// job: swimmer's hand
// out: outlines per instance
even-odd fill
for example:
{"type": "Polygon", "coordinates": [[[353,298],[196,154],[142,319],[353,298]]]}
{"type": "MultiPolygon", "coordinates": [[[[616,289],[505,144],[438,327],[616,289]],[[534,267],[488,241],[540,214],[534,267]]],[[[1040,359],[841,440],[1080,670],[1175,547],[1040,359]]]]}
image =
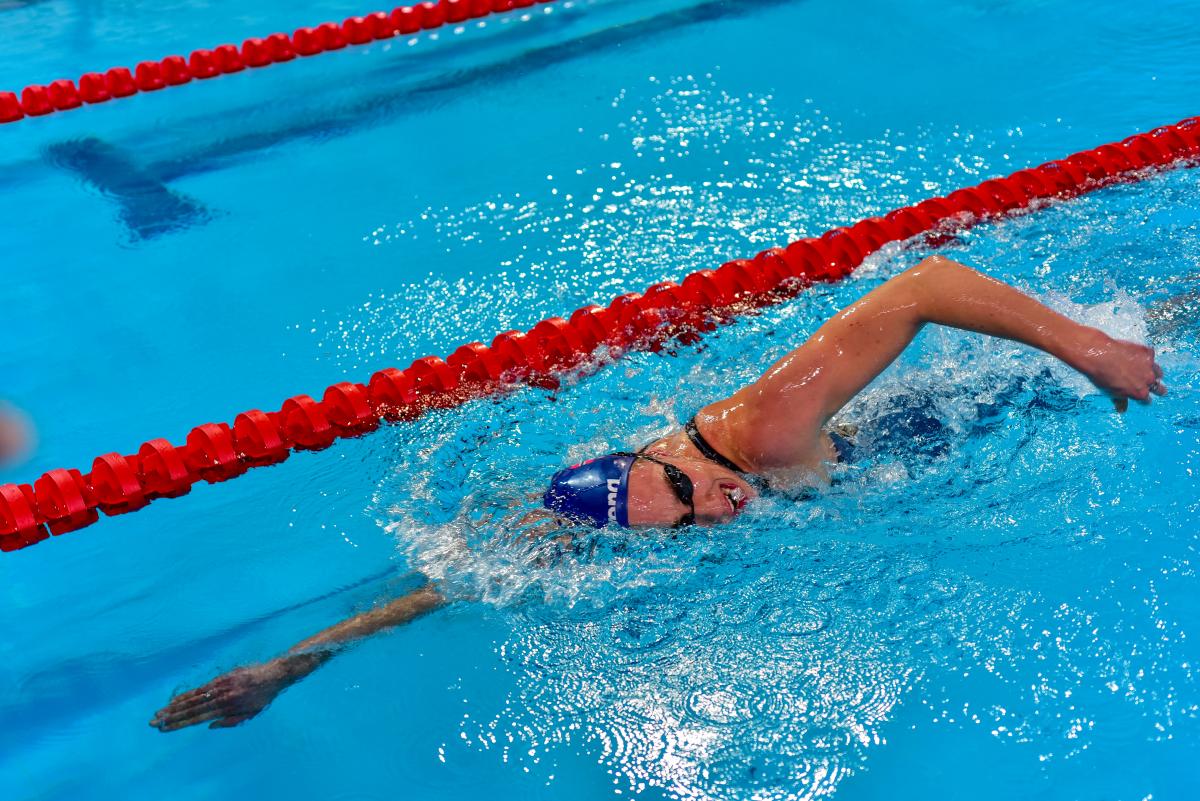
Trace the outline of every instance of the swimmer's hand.
{"type": "Polygon", "coordinates": [[[355,642],[386,629],[407,623],[448,603],[447,599],[429,582],[417,589],[388,603],[339,622],[295,645],[284,655],[265,663],[236,669],[194,690],[178,695],[149,722],[164,733],[209,721],[210,729],[235,726],[257,715],[287,687],[311,673],[339,652],[355,642]]]}
{"type": "Polygon", "coordinates": [[[238,668],[198,688],[175,696],[168,705],[156,713],[150,724],[164,733],[207,722],[210,728],[225,728],[235,726],[255,716],[268,706],[282,691],[314,670],[320,664],[306,654],[295,654],[281,657],[262,664],[238,668]]]}
{"type": "Polygon", "coordinates": [[[1167,387],[1162,383],[1163,371],[1156,362],[1153,348],[1133,342],[1115,339],[1093,328],[1075,366],[1099,389],[1110,396],[1118,413],[1126,411],[1129,398],[1148,403],[1152,394],[1162,396],[1167,393],[1167,387]]]}

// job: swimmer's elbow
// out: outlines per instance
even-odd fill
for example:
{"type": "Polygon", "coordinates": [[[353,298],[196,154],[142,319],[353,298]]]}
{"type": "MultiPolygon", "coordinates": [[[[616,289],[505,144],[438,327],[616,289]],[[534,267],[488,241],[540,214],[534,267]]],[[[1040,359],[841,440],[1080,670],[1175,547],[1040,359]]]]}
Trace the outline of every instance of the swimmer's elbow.
{"type": "Polygon", "coordinates": [[[964,272],[973,272],[967,267],[938,253],[922,259],[918,264],[901,274],[905,280],[912,304],[921,323],[936,321],[937,315],[936,307],[943,298],[956,294],[953,290],[954,286],[962,280],[964,272]]]}
{"type": "Polygon", "coordinates": [[[939,255],[932,255],[896,276],[881,288],[883,292],[881,299],[891,311],[901,313],[912,318],[911,323],[916,326],[928,321],[932,312],[932,307],[940,288],[944,288],[949,277],[947,273],[953,268],[954,262],[939,255]]]}
{"type": "Polygon", "coordinates": [[[940,254],[933,254],[923,259],[916,265],[908,270],[915,278],[928,283],[935,283],[939,277],[951,272],[963,269],[962,265],[940,254]]]}

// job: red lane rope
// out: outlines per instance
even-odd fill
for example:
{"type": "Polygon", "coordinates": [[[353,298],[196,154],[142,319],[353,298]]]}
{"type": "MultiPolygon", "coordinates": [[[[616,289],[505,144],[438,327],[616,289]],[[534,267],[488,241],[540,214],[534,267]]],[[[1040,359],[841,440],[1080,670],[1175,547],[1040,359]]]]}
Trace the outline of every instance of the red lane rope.
{"type": "Polygon", "coordinates": [[[87,104],[94,104],[207,79],[326,52],[432,29],[540,4],[548,4],[556,0],[440,0],[395,8],[390,14],[382,11],[347,19],[340,24],[331,22],[298,29],[292,34],[277,33],[261,38],[247,38],[241,45],[225,44],[209,49],[196,50],[186,57],[175,55],[156,61],[143,61],[132,71],[126,67],[114,67],[102,73],[96,72],[83,74],[77,82],[67,79],[56,80],[47,85],[30,85],[18,92],[0,92],[0,124],[75,109],[87,104]]]}
{"type": "Polygon", "coordinates": [[[541,321],[526,332],[504,331],[489,344],[464,344],[445,359],[424,356],[404,370],[389,368],[373,374],[366,385],[344,381],[327,388],[319,402],[306,394],[289,398],[277,412],[253,410],[238,415],[232,424],[208,423],[194,428],[180,447],[160,438],[148,441],[130,456],[111,452],[95,459],[90,473],[55,468],[29,484],[0,486],[0,550],[17,550],[47,538],[96,523],[100,511],[112,516],[142,508],[154,498],[183,496],[200,479],[214,484],[242,474],[250,468],[281,462],[296,450],[323,450],[340,437],[354,437],[377,428],[381,420],[411,420],[429,409],[446,408],[523,383],[554,387],[557,373],[582,366],[599,346],[607,347],[611,356],[633,349],[657,349],[670,339],[690,342],[740,313],[788,299],[816,281],[838,281],[887,243],[966,226],[1024,208],[1041,199],[1071,197],[1122,179],[1138,179],[1153,170],[1200,158],[1200,116],[1003,177],[996,178],[810,238],[687,276],[679,283],[668,281],[614,299],[607,307],[591,305],[575,311],[568,320],[556,317],[541,321]]]}

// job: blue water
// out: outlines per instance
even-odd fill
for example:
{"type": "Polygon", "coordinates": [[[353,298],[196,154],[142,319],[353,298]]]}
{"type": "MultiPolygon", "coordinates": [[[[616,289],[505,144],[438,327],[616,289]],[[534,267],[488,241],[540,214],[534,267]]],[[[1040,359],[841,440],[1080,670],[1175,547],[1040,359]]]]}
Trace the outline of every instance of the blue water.
{"type": "MultiPolygon", "coordinates": [[[[1197,576],[1200,199],[1194,171],[1182,170],[969,231],[940,250],[1011,281],[1077,318],[1158,347],[1171,394],[1119,418],[1070,371],[1018,346],[933,329],[842,415],[866,428],[914,400],[936,409],[950,447],[943,454],[883,448],[814,502],[762,502],[732,528],[643,537],[604,536],[554,567],[538,567],[512,535],[513,520],[552,469],[603,448],[636,446],[755,376],[835,310],[929,251],[916,248],[881,253],[847,283],[815,290],[670,355],[635,355],[552,394],[530,390],[380,431],[0,558],[0,798],[206,798],[755,798],[1188,799],[1198,792],[1197,576]],[[170,696],[238,665],[269,658],[322,627],[409,587],[417,567],[466,601],[340,656],[239,729],[160,734],[145,723],[170,696]]],[[[0,128],[0,211],[6,305],[0,320],[0,392],[37,421],[39,448],[0,480],[20,480],[213,421],[430,353],[946,191],[1194,114],[1200,47],[1191,4],[698,2],[580,2],[505,23],[357,49],[0,128]]],[[[227,3],[157,5],[45,2],[0,11],[0,85],[11,87],[366,10],[335,3],[249,12],[227,3]]]]}

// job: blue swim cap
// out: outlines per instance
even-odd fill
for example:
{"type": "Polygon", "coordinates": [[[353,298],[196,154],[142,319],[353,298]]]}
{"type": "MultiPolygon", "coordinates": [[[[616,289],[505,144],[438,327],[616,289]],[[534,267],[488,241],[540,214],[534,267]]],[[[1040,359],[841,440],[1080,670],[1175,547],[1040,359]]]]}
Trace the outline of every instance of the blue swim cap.
{"type": "Polygon", "coordinates": [[[552,477],[550,486],[544,496],[544,507],[556,513],[598,527],[614,523],[623,527],[629,527],[627,508],[627,486],[629,471],[636,458],[633,454],[616,453],[601,457],[561,470],[552,477]]]}

